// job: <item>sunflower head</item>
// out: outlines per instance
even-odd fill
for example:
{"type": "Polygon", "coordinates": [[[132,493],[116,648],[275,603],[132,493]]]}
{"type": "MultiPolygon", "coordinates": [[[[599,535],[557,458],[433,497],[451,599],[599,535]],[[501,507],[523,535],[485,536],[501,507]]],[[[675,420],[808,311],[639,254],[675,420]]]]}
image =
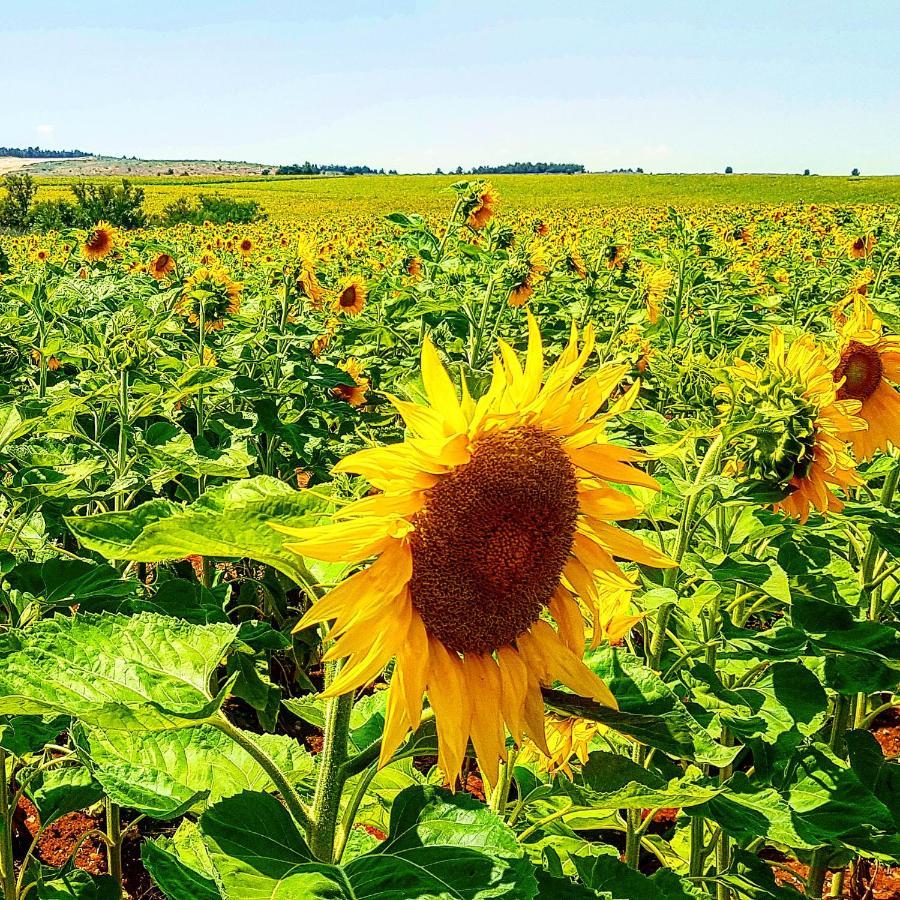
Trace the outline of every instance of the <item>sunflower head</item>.
{"type": "Polygon", "coordinates": [[[532,763],[541,770],[551,774],[559,772],[572,779],[572,768],[573,758],[584,764],[588,761],[591,745],[602,727],[599,723],[573,716],[565,717],[550,713],[545,720],[546,755],[534,742],[526,741],[517,759],[519,763],[532,763]]]}
{"type": "Polygon", "coordinates": [[[812,506],[824,513],[842,508],[842,503],[832,490],[859,483],[854,471],[855,463],[847,452],[846,441],[852,432],[866,426],[855,414],[859,409],[858,401],[838,399],[829,354],[809,335],[803,335],[787,347],[781,332],[776,328],[772,334],[767,362],[762,368],[741,362],[731,369],[733,384],[716,392],[727,397],[721,408],[727,419],[725,431],[729,439],[732,468],[745,478],[787,495],[775,507],[806,521],[812,506]]]}
{"type": "Polygon", "coordinates": [[[868,257],[874,248],[876,240],[874,235],[868,234],[851,239],[848,245],[848,252],[851,259],[862,259],[868,257]]]}
{"type": "Polygon", "coordinates": [[[104,259],[115,249],[117,234],[113,226],[104,221],[100,221],[88,231],[82,246],[82,251],[85,258],[91,261],[98,261],[104,259]]]}
{"type": "Polygon", "coordinates": [[[523,365],[511,348],[502,343],[489,390],[477,400],[456,390],[430,341],[423,344],[422,371],[427,407],[391,398],[409,433],[400,445],[362,450],[339,463],[335,471],[363,475],[375,491],[341,510],[335,523],[308,529],[284,529],[296,539],[288,547],[310,557],[356,564],[375,559],[315,604],[297,627],[333,620],[326,659],[347,659],[329,693],[337,694],[362,687],[396,657],[389,693],[381,763],[387,762],[408,732],[419,724],[425,693],[437,718],[441,768],[452,779],[458,775],[470,737],[485,777],[495,784],[499,761],[505,757],[506,731],[519,743],[525,735],[546,750],[541,687],[560,680],[576,691],[610,705],[616,702],[604,684],[581,662],[586,640],[584,616],[594,621],[594,639],[637,583],[622,572],[615,558],[656,566],[672,565],[671,561],[613,523],[639,515],[637,502],[611,485],[616,482],[654,489],[656,482],[631,464],[643,458],[638,452],[606,441],[605,422],[634,403],[636,387],[610,401],[626,368],[607,364],[579,384],[574,383],[593,351],[594,331],[589,327],[580,351],[575,332],[559,360],[547,373],[537,324],[530,315],[528,351],[523,365]]]}
{"type": "Polygon", "coordinates": [[[358,276],[353,276],[342,283],[333,304],[334,311],[339,314],[351,317],[358,316],[364,309],[367,297],[367,289],[364,280],[358,276]]]}
{"type": "Polygon", "coordinates": [[[222,328],[226,317],[237,313],[240,309],[242,285],[232,280],[226,271],[219,267],[208,268],[204,266],[198,269],[186,280],[180,297],[176,304],[176,310],[193,324],[199,325],[202,317],[207,330],[217,330],[222,328]]]}
{"type": "Polygon", "coordinates": [[[895,386],[900,380],[900,338],[884,333],[883,325],[876,317],[863,296],[857,295],[854,301],[853,310],[842,326],[839,335],[838,358],[833,370],[838,399],[855,401],[860,404],[859,415],[868,425],[867,429],[854,432],[848,437],[857,457],[862,460],[868,459],[877,451],[900,445],[900,396],[895,386]]]}
{"type": "Polygon", "coordinates": [[[463,182],[458,187],[461,197],[460,201],[462,214],[467,225],[474,230],[482,230],[493,217],[500,199],[498,191],[488,182],[477,182],[473,183],[463,182]]]}
{"type": "Polygon", "coordinates": [[[370,383],[367,378],[362,377],[362,366],[356,358],[351,357],[337,366],[342,370],[352,379],[353,385],[337,385],[332,388],[332,395],[356,407],[364,405],[366,401],[366,394],[370,383]]]}
{"type": "Polygon", "coordinates": [[[171,255],[163,252],[159,254],[149,265],[149,273],[156,281],[161,281],[167,277],[175,268],[175,261],[171,255]]]}

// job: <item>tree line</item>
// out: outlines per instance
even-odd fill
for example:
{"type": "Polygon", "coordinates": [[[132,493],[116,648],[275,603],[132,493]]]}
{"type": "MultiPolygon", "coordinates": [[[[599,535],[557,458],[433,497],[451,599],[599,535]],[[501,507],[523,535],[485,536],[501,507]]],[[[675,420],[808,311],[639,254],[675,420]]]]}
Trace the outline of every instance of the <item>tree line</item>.
{"type": "Polygon", "coordinates": [[[45,149],[35,146],[30,146],[26,148],[0,147],[0,157],[9,157],[35,159],[51,158],[84,157],[89,157],[94,155],[93,153],[77,150],[51,150],[45,149]]]}

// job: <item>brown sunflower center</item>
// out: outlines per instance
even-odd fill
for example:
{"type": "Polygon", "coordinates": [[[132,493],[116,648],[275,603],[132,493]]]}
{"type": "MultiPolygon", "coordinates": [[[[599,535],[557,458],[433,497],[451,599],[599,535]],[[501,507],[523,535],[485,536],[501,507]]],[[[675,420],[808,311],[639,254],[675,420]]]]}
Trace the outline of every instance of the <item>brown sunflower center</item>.
{"type": "Polygon", "coordinates": [[[429,493],[425,508],[416,516],[412,542],[413,571],[410,585],[412,600],[429,633],[456,652],[487,653],[508,644],[535,622],[553,595],[572,548],[578,511],[577,483],[573,466],[556,437],[537,428],[524,427],[480,438],[470,461],[437,484],[429,493]]]}
{"type": "Polygon", "coordinates": [[[883,363],[876,348],[852,340],[842,355],[840,362],[834,373],[834,380],[846,379],[838,391],[838,399],[847,399],[866,400],[874,393],[880,383],[883,373],[883,363]]]}
{"type": "Polygon", "coordinates": [[[342,291],[339,298],[339,304],[345,308],[353,307],[356,303],[357,298],[356,295],[356,291],[354,286],[349,286],[342,291]]]}
{"type": "Polygon", "coordinates": [[[90,234],[86,242],[87,246],[94,252],[100,252],[106,249],[109,244],[109,234],[103,229],[97,229],[90,234]]]}

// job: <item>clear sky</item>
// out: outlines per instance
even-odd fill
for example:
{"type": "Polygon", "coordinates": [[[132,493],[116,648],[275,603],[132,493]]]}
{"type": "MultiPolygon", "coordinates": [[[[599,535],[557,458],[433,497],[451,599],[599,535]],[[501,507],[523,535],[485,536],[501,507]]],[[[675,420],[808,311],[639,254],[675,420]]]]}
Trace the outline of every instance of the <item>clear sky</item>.
{"type": "Polygon", "coordinates": [[[589,2],[395,0],[389,3],[204,0],[79,0],[0,0],[0,145],[39,145],[149,158],[221,158],[273,163],[316,161],[424,171],[520,160],[579,162],[594,170],[641,166],[650,171],[786,171],[900,173],[900,0],[858,0],[852,3],[760,0],[589,2]]]}

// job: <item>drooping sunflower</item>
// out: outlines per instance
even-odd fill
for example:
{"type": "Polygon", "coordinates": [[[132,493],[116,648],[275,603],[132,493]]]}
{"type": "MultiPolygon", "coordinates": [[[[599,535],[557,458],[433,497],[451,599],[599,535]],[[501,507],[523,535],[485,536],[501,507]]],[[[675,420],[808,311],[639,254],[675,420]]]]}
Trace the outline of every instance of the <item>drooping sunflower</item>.
{"type": "Polygon", "coordinates": [[[116,232],[112,225],[104,221],[100,221],[88,231],[82,246],[82,254],[90,261],[98,261],[103,259],[114,250],[117,237],[116,232]]]}
{"type": "Polygon", "coordinates": [[[351,317],[359,315],[365,307],[367,292],[365,281],[360,276],[353,276],[342,283],[333,305],[335,312],[351,317]]]}
{"type": "Polygon", "coordinates": [[[362,366],[356,358],[350,357],[346,362],[337,366],[348,374],[354,383],[353,385],[337,385],[332,388],[332,395],[347,402],[354,407],[364,405],[366,401],[366,394],[370,384],[369,379],[362,377],[362,366]]]}
{"type": "Polygon", "coordinates": [[[168,253],[161,253],[149,264],[149,273],[155,280],[160,281],[170,274],[175,268],[175,260],[168,253]]]}
{"type": "Polygon", "coordinates": [[[852,239],[849,243],[848,252],[851,259],[859,259],[867,257],[873,251],[876,241],[875,235],[869,234],[852,239]]]}
{"type": "Polygon", "coordinates": [[[637,384],[598,415],[625,373],[625,366],[607,364],[576,386],[574,382],[594,350],[594,331],[588,326],[580,353],[574,325],[568,346],[546,376],[541,336],[534,318],[528,315],[529,341],[524,367],[509,346],[501,342],[489,390],[476,402],[463,385],[460,397],[429,340],[423,343],[421,369],[428,407],[390,398],[409,429],[407,439],[398,445],[363,450],[339,462],[334,471],[361,474],[380,492],[349,504],[330,525],[284,531],[295,538],[289,549],[312,558],[357,564],[376,557],[371,565],[342,582],[307,612],[297,629],[334,619],[326,660],[347,659],[327,693],[334,696],[365,686],[396,656],[388,697],[381,763],[388,761],[407,733],[418,726],[426,692],[437,721],[440,766],[451,782],[458,776],[470,736],[484,776],[495,784],[500,760],[505,758],[505,728],[517,743],[527,736],[546,752],[541,687],[559,680],[577,692],[612,706],[616,701],[604,683],[582,663],[585,641],[583,610],[602,624],[607,597],[637,586],[621,570],[614,557],[653,566],[673,566],[669,559],[613,523],[637,516],[638,503],[609,482],[657,488],[655,480],[631,464],[644,458],[639,452],[606,442],[606,421],[633,405],[637,384]]]}
{"type": "Polygon", "coordinates": [[[481,230],[495,214],[495,208],[500,200],[499,192],[488,182],[480,186],[471,203],[466,210],[466,224],[474,230],[481,230]]]}
{"type": "Polygon", "coordinates": [[[841,329],[839,347],[840,357],[833,373],[833,379],[838,384],[837,397],[842,400],[856,400],[861,404],[858,415],[868,423],[868,429],[851,432],[849,439],[858,460],[868,460],[879,450],[886,450],[889,445],[900,446],[900,395],[894,385],[900,384],[900,336],[883,334],[883,327],[867,303],[861,297],[856,300],[852,313],[841,329]]]}
{"type": "Polygon", "coordinates": [[[218,330],[222,328],[226,317],[237,313],[240,308],[242,287],[241,283],[233,281],[224,269],[217,267],[210,268],[200,267],[186,279],[181,295],[176,304],[176,311],[187,318],[191,323],[200,326],[201,306],[206,330],[218,330]]]}
{"type": "Polygon", "coordinates": [[[782,332],[776,328],[771,333],[767,363],[762,368],[740,360],[731,370],[736,378],[732,402],[732,426],[737,425],[737,468],[744,476],[780,490],[790,491],[784,499],[774,504],[774,509],[805,522],[813,507],[824,514],[843,509],[843,504],[833,491],[860,484],[847,443],[853,433],[867,426],[857,415],[860,408],[859,400],[839,399],[832,375],[833,361],[823,347],[810,335],[803,335],[787,346],[782,332]]]}
{"type": "Polygon", "coordinates": [[[598,723],[575,716],[564,717],[550,713],[545,720],[545,739],[548,753],[544,754],[534,743],[527,741],[517,759],[518,763],[535,763],[538,768],[551,774],[561,772],[571,778],[573,774],[571,766],[574,756],[584,765],[588,760],[591,744],[601,727],[598,723]]]}

